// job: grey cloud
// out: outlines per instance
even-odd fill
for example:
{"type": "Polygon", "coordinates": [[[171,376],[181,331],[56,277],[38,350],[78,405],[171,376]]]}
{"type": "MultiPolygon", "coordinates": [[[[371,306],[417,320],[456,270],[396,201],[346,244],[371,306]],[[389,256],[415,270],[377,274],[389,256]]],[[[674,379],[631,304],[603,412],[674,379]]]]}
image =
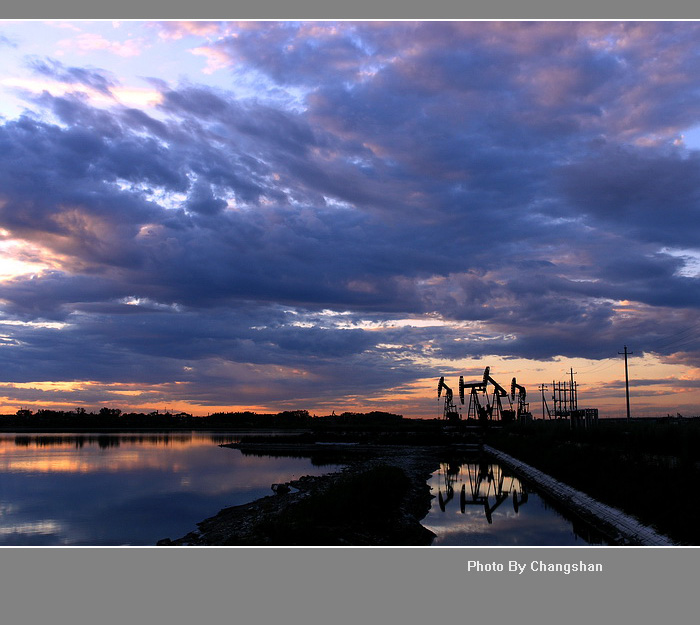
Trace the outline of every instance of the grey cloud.
{"type": "Polygon", "coordinates": [[[695,246],[697,242],[695,233],[700,226],[700,188],[697,183],[700,166],[700,156],[697,152],[683,153],[658,150],[621,147],[603,152],[562,169],[560,178],[564,192],[574,210],[583,211],[605,227],[611,227],[660,246],[695,246]]]}
{"type": "Polygon", "coordinates": [[[41,75],[63,82],[71,84],[81,84],[93,88],[102,93],[110,95],[112,88],[118,84],[113,79],[108,77],[104,71],[96,69],[90,69],[78,67],[67,67],[63,64],[53,59],[48,58],[44,59],[38,59],[37,58],[29,60],[29,65],[33,71],[41,75]]]}

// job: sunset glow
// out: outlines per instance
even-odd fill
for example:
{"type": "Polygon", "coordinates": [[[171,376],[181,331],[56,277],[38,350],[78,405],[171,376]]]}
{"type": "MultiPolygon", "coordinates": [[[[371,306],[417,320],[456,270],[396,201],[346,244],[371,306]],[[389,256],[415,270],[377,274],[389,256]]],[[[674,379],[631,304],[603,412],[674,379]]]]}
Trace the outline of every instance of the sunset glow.
{"type": "Polygon", "coordinates": [[[0,414],[42,408],[188,412],[308,410],[313,414],[382,410],[412,417],[439,417],[436,381],[477,380],[487,365],[503,387],[514,377],[527,388],[533,414],[541,416],[541,386],[576,375],[580,405],[617,418],[625,413],[623,346],[628,346],[632,406],[635,416],[700,414],[700,91],[700,24],[693,22],[60,22],[0,22],[0,160],[0,414]]]}

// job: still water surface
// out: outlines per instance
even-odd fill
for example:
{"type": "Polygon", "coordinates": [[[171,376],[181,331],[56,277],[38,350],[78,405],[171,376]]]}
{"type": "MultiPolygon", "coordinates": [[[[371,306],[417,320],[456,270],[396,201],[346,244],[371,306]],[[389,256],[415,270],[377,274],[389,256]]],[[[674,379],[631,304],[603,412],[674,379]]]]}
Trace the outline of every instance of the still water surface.
{"type": "Polygon", "coordinates": [[[0,434],[0,545],[153,545],[162,538],[177,538],[196,528],[196,523],[215,514],[222,508],[249,502],[272,493],[270,484],[308,475],[318,475],[337,470],[339,465],[314,466],[309,459],[243,456],[240,451],[217,445],[238,440],[237,433],[179,432],[175,433],[99,434],[0,434]]]}
{"type": "Polygon", "coordinates": [[[421,523],[437,535],[433,546],[584,546],[588,544],[604,544],[603,538],[590,528],[574,523],[549,505],[526,484],[495,462],[490,461],[468,463],[442,463],[439,470],[432,475],[429,482],[434,497],[430,511],[421,523]]]}
{"type": "MultiPolygon", "coordinates": [[[[270,485],[306,475],[318,475],[340,469],[339,464],[315,465],[310,459],[245,456],[239,451],[218,445],[239,440],[240,433],[178,432],[174,433],[26,434],[0,433],[0,546],[84,545],[153,545],[162,538],[177,538],[196,528],[196,523],[217,513],[221,508],[246,503],[271,493],[270,485]]],[[[583,545],[601,540],[586,529],[578,528],[495,462],[443,463],[428,482],[435,497],[423,524],[437,534],[434,546],[510,546],[583,545]]]]}

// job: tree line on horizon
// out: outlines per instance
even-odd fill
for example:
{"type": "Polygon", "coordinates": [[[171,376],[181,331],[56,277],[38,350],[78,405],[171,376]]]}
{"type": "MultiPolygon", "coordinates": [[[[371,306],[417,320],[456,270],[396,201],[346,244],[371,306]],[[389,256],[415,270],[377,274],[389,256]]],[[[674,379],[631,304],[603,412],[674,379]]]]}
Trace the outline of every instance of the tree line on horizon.
{"type": "Polygon", "coordinates": [[[365,413],[347,412],[322,416],[311,415],[308,410],[288,410],[275,413],[258,413],[250,411],[226,412],[218,412],[205,416],[197,416],[184,412],[177,413],[153,411],[148,413],[124,412],[117,408],[102,407],[98,412],[88,412],[84,407],[69,411],[40,409],[35,412],[24,408],[19,410],[13,415],[0,415],[0,427],[89,427],[112,428],[137,427],[199,428],[214,427],[263,428],[290,428],[309,427],[323,423],[333,425],[367,424],[382,425],[399,424],[403,419],[402,415],[379,411],[365,413]]]}

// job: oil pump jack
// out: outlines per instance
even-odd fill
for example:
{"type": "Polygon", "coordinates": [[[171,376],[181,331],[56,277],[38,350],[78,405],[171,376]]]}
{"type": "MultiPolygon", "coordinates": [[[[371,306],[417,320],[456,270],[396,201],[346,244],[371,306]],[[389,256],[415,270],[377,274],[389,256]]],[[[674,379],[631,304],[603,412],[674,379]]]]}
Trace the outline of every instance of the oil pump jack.
{"type": "Polygon", "coordinates": [[[508,392],[490,376],[490,368],[486,367],[484,374],[484,380],[491,383],[494,387],[492,403],[492,410],[494,406],[501,421],[506,422],[512,421],[515,414],[510,403],[510,399],[508,399],[510,408],[504,410],[501,400],[503,397],[508,398],[508,392]]]}
{"type": "MultiPolygon", "coordinates": [[[[486,366],[481,381],[473,383],[465,383],[463,375],[459,377],[459,395],[461,404],[465,405],[465,394],[469,394],[469,403],[467,413],[467,420],[472,418],[476,420],[483,426],[493,419],[499,420],[505,423],[515,420],[522,421],[528,421],[532,419],[532,415],[529,410],[529,405],[526,401],[527,393],[524,386],[517,384],[516,378],[512,379],[510,393],[493,378],[490,373],[490,367],[486,366]],[[517,408],[513,410],[513,403],[516,399],[517,390],[517,408]],[[493,386],[493,392],[489,395],[489,385],[493,386]],[[504,397],[507,403],[503,402],[504,397]]],[[[461,417],[455,408],[452,389],[444,383],[444,377],[440,377],[437,389],[439,399],[444,388],[445,393],[443,418],[450,423],[457,423],[461,417]]]]}
{"type": "Polygon", "coordinates": [[[477,418],[482,425],[494,418],[494,408],[496,412],[495,418],[505,421],[512,421],[515,414],[510,403],[508,392],[490,376],[490,367],[485,367],[482,381],[477,383],[465,384],[462,377],[460,377],[460,400],[464,404],[464,389],[470,389],[469,394],[470,398],[467,416],[477,418]],[[493,386],[493,392],[489,402],[488,384],[493,386]],[[508,398],[509,408],[504,408],[502,398],[508,398]]]}
{"type": "Polygon", "coordinates": [[[444,381],[444,376],[440,378],[437,388],[437,395],[439,400],[443,389],[445,390],[443,418],[449,423],[456,423],[459,421],[460,417],[453,400],[453,392],[449,386],[444,381]]]}
{"type": "Polygon", "coordinates": [[[459,392],[461,404],[465,404],[465,389],[469,389],[469,401],[467,418],[473,417],[478,420],[481,424],[485,424],[491,416],[492,408],[488,401],[488,397],[486,394],[487,378],[485,373],[482,382],[465,384],[462,375],[459,379],[459,392]],[[482,406],[482,400],[479,399],[480,395],[486,400],[482,406]]]}
{"type": "Polygon", "coordinates": [[[515,377],[513,377],[511,385],[511,401],[515,401],[516,389],[518,392],[518,400],[516,412],[516,420],[520,422],[528,422],[532,420],[532,415],[529,409],[529,404],[525,401],[527,393],[525,388],[517,383],[515,377]]]}

